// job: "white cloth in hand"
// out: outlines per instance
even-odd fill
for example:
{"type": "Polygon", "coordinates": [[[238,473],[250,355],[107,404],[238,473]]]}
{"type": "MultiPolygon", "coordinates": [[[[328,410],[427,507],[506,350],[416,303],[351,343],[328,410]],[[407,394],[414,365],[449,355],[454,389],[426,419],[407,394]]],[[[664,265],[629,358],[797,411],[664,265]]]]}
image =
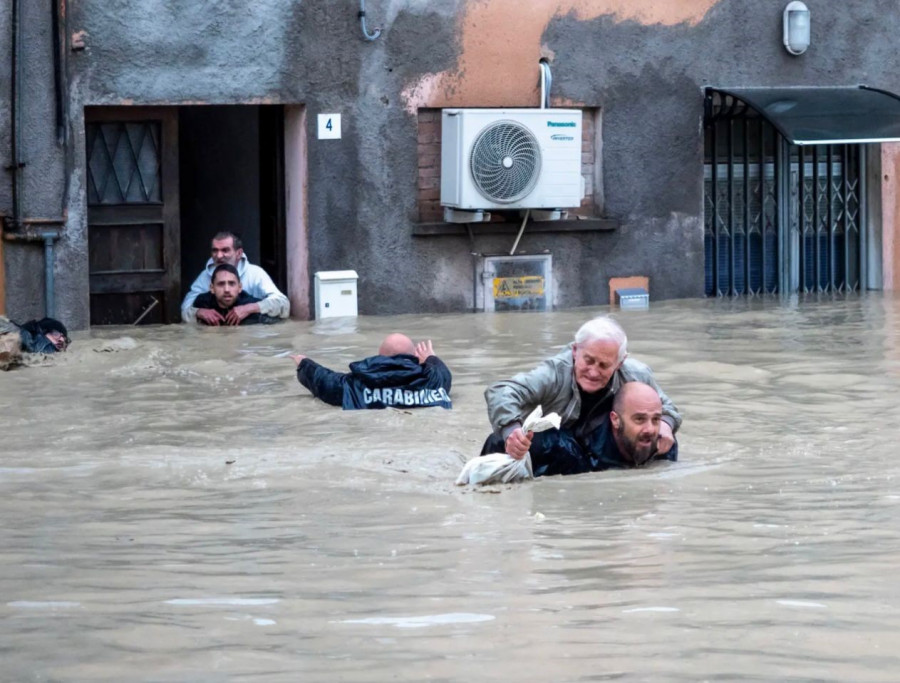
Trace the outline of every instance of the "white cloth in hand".
{"type": "MultiPolygon", "coordinates": [[[[520,459],[516,459],[505,453],[494,453],[473,458],[466,463],[456,481],[456,485],[506,483],[533,478],[533,473],[530,452],[520,459]]],[[[561,417],[555,412],[544,416],[540,405],[525,419],[522,428],[525,433],[545,431],[552,428],[559,429],[561,417]]]]}

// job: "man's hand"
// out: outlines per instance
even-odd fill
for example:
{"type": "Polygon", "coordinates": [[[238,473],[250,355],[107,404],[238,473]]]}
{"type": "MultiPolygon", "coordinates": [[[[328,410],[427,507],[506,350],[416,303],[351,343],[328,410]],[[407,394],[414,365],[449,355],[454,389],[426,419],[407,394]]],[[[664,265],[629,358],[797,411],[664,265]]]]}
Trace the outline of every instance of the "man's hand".
{"type": "Polygon", "coordinates": [[[434,354],[431,340],[426,340],[416,344],[415,351],[420,364],[424,363],[426,359],[434,354]]]}
{"type": "Polygon", "coordinates": [[[225,322],[229,325],[233,326],[238,325],[247,317],[252,314],[259,312],[259,307],[257,303],[250,303],[248,304],[235,306],[230,310],[225,318],[225,322]]]}
{"type": "Polygon", "coordinates": [[[197,310],[196,315],[197,320],[206,325],[217,326],[221,325],[225,323],[225,318],[217,311],[213,309],[206,309],[202,308],[197,310]]]}
{"type": "Polygon", "coordinates": [[[520,426],[514,430],[507,438],[505,443],[506,453],[514,458],[518,460],[523,458],[529,450],[532,440],[533,432],[524,433],[520,426]]]}
{"type": "Polygon", "coordinates": [[[657,453],[661,455],[666,454],[673,446],[675,441],[673,432],[671,427],[666,421],[661,421],[658,440],[658,448],[657,453]]]}
{"type": "Polygon", "coordinates": [[[301,354],[298,354],[294,355],[290,355],[290,358],[292,358],[297,366],[304,360],[307,356],[301,354]]]}

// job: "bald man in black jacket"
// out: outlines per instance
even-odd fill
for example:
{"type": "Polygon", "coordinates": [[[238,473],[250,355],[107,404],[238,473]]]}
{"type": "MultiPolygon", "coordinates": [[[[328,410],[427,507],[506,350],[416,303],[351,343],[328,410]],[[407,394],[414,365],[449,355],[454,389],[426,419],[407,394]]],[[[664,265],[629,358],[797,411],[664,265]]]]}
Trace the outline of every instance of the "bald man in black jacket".
{"type": "Polygon", "coordinates": [[[291,356],[297,365],[297,380],[316,397],[332,405],[339,406],[346,410],[363,409],[434,407],[451,408],[452,404],[449,394],[451,385],[451,372],[435,354],[430,340],[414,344],[410,338],[402,334],[396,333],[387,336],[380,346],[377,355],[350,364],[350,373],[337,373],[300,354],[291,356]]]}

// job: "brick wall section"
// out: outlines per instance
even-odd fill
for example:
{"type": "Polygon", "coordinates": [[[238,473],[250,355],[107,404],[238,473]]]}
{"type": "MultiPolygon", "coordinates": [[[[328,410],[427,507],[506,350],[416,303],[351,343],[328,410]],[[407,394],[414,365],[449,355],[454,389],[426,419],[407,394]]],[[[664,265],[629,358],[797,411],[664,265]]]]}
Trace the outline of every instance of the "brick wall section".
{"type": "Polygon", "coordinates": [[[439,222],[443,220],[443,213],[440,202],[441,109],[420,109],[418,113],[418,197],[419,221],[424,223],[433,222],[439,222]]]}
{"type": "MultiPolygon", "coordinates": [[[[419,109],[418,114],[418,182],[417,189],[418,221],[424,223],[443,221],[443,212],[440,202],[441,132],[441,109],[419,109]]],[[[580,207],[574,209],[574,214],[592,216],[597,214],[594,198],[595,148],[596,134],[595,128],[596,110],[588,108],[583,110],[582,133],[582,172],[585,182],[585,195],[580,207]]]]}
{"type": "Polygon", "coordinates": [[[582,174],[585,184],[585,196],[582,200],[580,207],[573,212],[579,215],[590,216],[596,214],[593,187],[595,167],[595,110],[588,108],[583,110],[582,123],[582,174]]]}

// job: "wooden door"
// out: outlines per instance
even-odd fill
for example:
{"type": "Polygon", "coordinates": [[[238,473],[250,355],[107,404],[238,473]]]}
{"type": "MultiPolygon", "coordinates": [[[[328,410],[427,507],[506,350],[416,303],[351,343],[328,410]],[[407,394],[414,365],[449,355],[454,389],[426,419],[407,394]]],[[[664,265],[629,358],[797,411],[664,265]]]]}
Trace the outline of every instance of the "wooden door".
{"type": "Polygon", "coordinates": [[[145,323],[173,323],[180,320],[180,226],[178,162],[178,113],[175,107],[90,107],[85,110],[87,162],[88,231],[91,325],[145,323]]]}

